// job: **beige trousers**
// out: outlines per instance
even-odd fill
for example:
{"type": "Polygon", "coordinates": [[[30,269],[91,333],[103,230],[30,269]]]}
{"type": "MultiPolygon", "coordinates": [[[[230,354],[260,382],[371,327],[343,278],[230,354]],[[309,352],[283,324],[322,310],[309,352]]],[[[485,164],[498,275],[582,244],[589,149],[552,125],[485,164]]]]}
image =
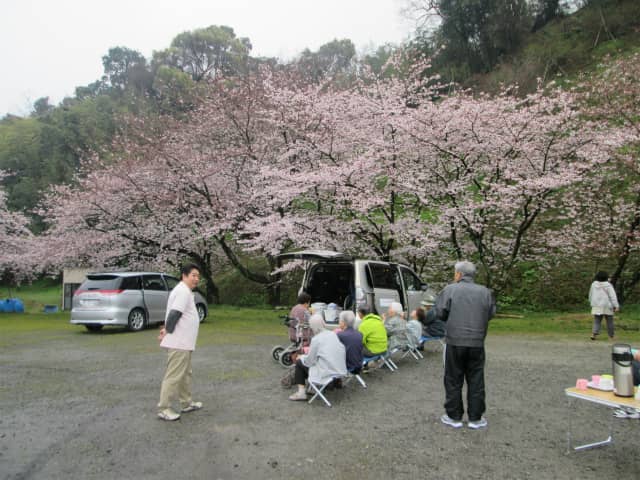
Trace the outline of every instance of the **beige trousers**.
{"type": "Polygon", "coordinates": [[[161,385],[160,400],[158,406],[160,410],[171,407],[173,402],[177,399],[180,403],[181,409],[189,406],[192,400],[191,389],[192,372],[191,363],[191,359],[192,351],[173,349],[169,349],[166,371],[161,385]]]}

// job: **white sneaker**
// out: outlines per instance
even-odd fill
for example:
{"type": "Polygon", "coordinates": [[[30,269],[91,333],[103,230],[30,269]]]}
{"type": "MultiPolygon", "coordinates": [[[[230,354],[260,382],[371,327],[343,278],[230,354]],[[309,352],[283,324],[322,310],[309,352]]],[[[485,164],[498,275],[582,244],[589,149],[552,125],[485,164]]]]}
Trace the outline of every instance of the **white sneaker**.
{"type": "Polygon", "coordinates": [[[163,420],[168,421],[174,421],[179,419],[180,418],[180,414],[176,412],[172,409],[171,408],[167,408],[158,412],[158,417],[163,420]]]}
{"type": "Polygon", "coordinates": [[[441,422],[454,428],[459,428],[463,426],[463,424],[461,420],[455,420],[451,418],[446,414],[445,414],[441,416],[441,422]]]}
{"type": "Polygon", "coordinates": [[[193,402],[193,401],[186,407],[182,408],[181,413],[186,413],[198,410],[204,407],[202,402],[193,402]]]}
{"type": "Polygon", "coordinates": [[[289,396],[289,400],[294,401],[306,401],[307,399],[307,395],[305,391],[297,391],[297,392],[289,396]]]}
{"type": "Polygon", "coordinates": [[[467,425],[468,425],[469,428],[474,429],[479,429],[487,427],[488,423],[486,419],[482,416],[479,420],[475,421],[469,421],[467,425]]]}

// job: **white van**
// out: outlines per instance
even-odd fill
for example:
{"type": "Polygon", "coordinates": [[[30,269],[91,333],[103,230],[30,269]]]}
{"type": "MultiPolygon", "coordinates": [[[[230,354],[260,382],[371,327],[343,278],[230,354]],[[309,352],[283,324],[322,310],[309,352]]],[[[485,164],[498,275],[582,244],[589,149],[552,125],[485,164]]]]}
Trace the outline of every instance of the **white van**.
{"type": "Polygon", "coordinates": [[[419,307],[422,301],[433,301],[434,293],[410,267],[401,264],[374,260],[355,259],[349,255],[331,251],[315,250],[296,251],[279,255],[279,260],[296,259],[306,261],[305,272],[300,290],[310,294],[314,304],[335,304],[339,310],[354,310],[363,305],[380,314],[385,313],[392,302],[400,302],[407,313],[419,307]]]}

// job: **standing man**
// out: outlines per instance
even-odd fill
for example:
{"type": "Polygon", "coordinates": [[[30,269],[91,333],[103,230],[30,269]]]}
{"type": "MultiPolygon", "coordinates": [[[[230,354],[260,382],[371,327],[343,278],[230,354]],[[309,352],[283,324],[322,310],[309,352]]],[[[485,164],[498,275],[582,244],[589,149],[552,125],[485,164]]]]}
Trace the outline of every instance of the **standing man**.
{"type": "Polygon", "coordinates": [[[455,264],[454,283],[445,287],[436,300],[435,309],[437,318],[446,322],[445,347],[445,365],[444,382],[446,397],[444,407],[446,412],[441,418],[442,423],[455,428],[463,427],[462,419],[464,412],[462,397],[462,389],[465,379],[467,383],[467,403],[468,427],[474,429],[486,427],[488,421],[482,416],[485,411],[484,367],[485,361],[484,340],[486,336],[489,321],[495,313],[495,303],[489,289],[474,283],[476,268],[472,262],[462,261],[455,264]]]}
{"type": "Polygon", "coordinates": [[[172,402],[177,399],[180,403],[181,414],[201,409],[204,404],[192,401],[191,386],[192,373],[191,360],[192,352],[194,351],[200,323],[195,303],[193,290],[198,284],[200,277],[199,267],[193,264],[187,264],[181,268],[181,281],[171,292],[168,299],[165,324],[160,333],[161,347],[168,349],[168,358],[166,370],[162,383],[158,408],[158,417],[163,420],[170,421],[178,420],[181,415],[172,408],[172,402]]]}

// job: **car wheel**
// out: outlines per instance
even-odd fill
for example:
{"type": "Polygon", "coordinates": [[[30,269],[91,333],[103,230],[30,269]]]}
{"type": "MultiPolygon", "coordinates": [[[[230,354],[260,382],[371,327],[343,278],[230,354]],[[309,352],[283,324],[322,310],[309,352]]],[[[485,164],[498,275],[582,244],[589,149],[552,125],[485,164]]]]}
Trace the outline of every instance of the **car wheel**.
{"type": "Polygon", "coordinates": [[[103,325],[99,324],[85,324],[86,329],[91,332],[95,332],[100,331],[103,327],[103,325]]]}
{"type": "Polygon", "coordinates": [[[292,356],[292,352],[284,352],[280,354],[279,361],[282,366],[288,367],[292,365],[293,361],[292,356]]]}
{"type": "Polygon", "coordinates": [[[284,347],[280,346],[276,346],[272,349],[271,354],[272,358],[277,362],[279,362],[280,356],[283,351],[284,351],[284,347]]]}
{"type": "Polygon", "coordinates": [[[132,310],[129,314],[128,319],[128,329],[131,331],[140,331],[144,329],[146,324],[146,316],[144,310],[137,308],[132,310]]]}
{"type": "Polygon", "coordinates": [[[206,308],[202,303],[198,303],[196,306],[197,311],[200,323],[201,322],[203,322],[206,316],[206,308]]]}

